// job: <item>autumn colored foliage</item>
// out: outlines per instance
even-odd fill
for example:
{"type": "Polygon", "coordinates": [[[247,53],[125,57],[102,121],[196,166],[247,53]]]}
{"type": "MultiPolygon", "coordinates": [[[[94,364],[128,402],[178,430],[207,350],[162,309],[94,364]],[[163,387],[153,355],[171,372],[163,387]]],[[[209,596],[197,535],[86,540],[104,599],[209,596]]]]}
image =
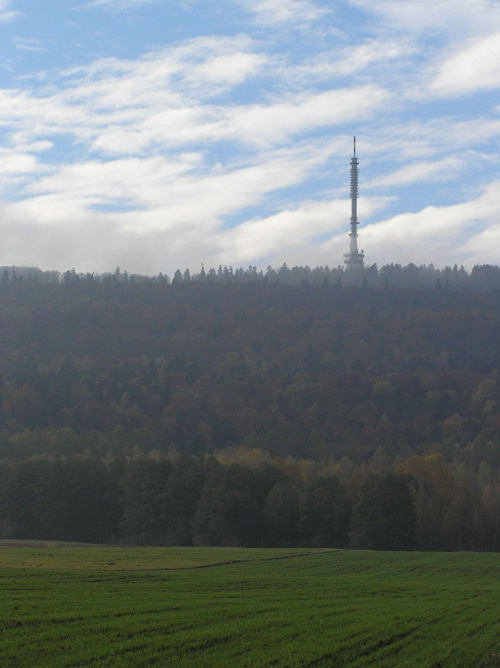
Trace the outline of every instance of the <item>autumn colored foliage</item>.
{"type": "Polygon", "coordinates": [[[355,277],[342,270],[295,268],[204,271],[195,277],[177,272],[173,279],[134,277],[120,272],[98,277],[67,272],[60,281],[17,277],[6,271],[0,283],[0,446],[2,489],[0,531],[5,535],[104,542],[111,539],[142,543],[276,545],[305,544],[384,547],[375,543],[373,530],[362,524],[375,503],[364,498],[390,489],[409,510],[394,548],[498,550],[500,523],[500,391],[498,375],[500,355],[500,269],[476,266],[470,274],[456,267],[443,270],[392,265],[355,277]],[[58,496],[75,495],[65,506],[94,505],[99,528],[88,515],[59,516],[59,529],[51,519],[58,496]],[[46,488],[55,500],[42,518],[34,515],[46,488]],[[314,513],[331,498],[331,520],[324,527],[314,513]],[[172,473],[183,462],[182,475],[172,473]]]}

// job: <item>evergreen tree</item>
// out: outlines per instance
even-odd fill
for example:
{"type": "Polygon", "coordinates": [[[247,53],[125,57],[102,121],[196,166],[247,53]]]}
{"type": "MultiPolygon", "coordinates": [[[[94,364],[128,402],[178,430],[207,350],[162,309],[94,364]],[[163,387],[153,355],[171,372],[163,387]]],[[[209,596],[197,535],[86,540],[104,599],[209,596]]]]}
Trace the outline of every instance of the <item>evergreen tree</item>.
{"type": "Polygon", "coordinates": [[[201,493],[199,503],[193,519],[193,544],[205,546],[258,546],[262,543],[263,526],[262,506],[267,490],[263,498],[260,481],[254,471],[235,464],[227,466],[215,466],[212,471],[201,493]]]}
{"type": "Polygon", "coordinates": [[[163,523],[162,498],[168,478],[171,472],[171,463],[167,461],[158,462],[143,458],[129,462],[121,479],[120,484],[122,495],[120,501],[122,508],[122,514],[120,525],[123,538],[128,542],[147,545],[159,545],[164,544],[165,534],[165,528],[163,523]]]}
{"type": "Polygon", "coordinates": [[[347,547],[350,507],[345,488],[336,476],[326,476],[319,478],[314,478],[305,489],[300,503],[299,532],[301,545],[316,547],[347,547]]]}
{"type": "Polygon", "coordinates": [[[190,456],[184,456],[175,462],[173,470],[166,483],[162,498],[162,520],[164,535],[164,541],[166,545],[178,545],[185,546],[192,545],[192,521],[209,468],[199,460],[190,456]]]}
{"type": "Polygon", "coordinates": [[[354,507],[351,524],[351,547],[361,549],[386,550],[409,550],[415,546],[416,528],[416,516],[412,494],[408,481],[405,477],[392,474],[379,475],[370,474],[361,486],[357,502],[354,507]]]}
{"type": "Polygon", "coordinates": [[[296,547],[298,539],[299,499],[297,491],[289,484],[281,482],[277,482],[271,489],[266,497],[263,510],[265,526],[265,542],[268,547],[296,547]]]}

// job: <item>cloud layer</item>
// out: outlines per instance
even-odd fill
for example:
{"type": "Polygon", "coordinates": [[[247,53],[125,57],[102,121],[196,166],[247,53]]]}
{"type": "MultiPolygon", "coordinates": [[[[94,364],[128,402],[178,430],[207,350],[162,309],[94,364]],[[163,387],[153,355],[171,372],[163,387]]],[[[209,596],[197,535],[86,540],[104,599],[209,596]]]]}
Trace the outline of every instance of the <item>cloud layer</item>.
{"type": "Polygon", "coordinates": [[[353,134],[357,134],[361,165],[360,240],[368,263],[403,262],[442,264],[492,262],[500,217],[498,142],[500,138],[500,5],[486,0],[438,1],[353,0],[336,5],[308,0],[247,0],[164,2],[98,0],[65,4],[62,19],[76,31],[100,26],[90,38],[96,55],[89,57],[75,37],[65,61],[52,62],[59,39],[17,29],[31,17],[19,14],[14,2],[0,1],[0,20],[11,32],[11,51],[0,52],[11,74],[0,90],[0,223],[3,239],[0,264],[34,264],[45,268],[109,271],[118,265],[131,272],[172,274],[176,268],[225,265],[341,264],[348,245],[348,174],[353,134]],[[176,38],[153,44],[156,24],[170,17],[176,38]],[[15,63],[30,64],[30,74],[17,75],[15,63]],[[110,9],[120,10],[110,22],[106,17],[110,9]]]}

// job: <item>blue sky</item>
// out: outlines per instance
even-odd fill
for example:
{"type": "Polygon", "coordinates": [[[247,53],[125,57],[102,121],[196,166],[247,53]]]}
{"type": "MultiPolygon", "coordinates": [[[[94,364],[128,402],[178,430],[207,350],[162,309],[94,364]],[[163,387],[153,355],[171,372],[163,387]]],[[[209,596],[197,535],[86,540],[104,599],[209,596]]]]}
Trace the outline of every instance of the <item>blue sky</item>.
{"type": "Polygon", "coordinates": [[[34,265],[47,269],[105,272],[118,266],[132,273],[172,273],[177,269],[226,266],[340,265],[348,248],[349,214],[349,163],[355,134],[360,165],[359,242],[368,264],[405,263],[466,266],[500,262],[500,2],[496,0],[46,0],[0,0],[0,265],[34,265]]]}

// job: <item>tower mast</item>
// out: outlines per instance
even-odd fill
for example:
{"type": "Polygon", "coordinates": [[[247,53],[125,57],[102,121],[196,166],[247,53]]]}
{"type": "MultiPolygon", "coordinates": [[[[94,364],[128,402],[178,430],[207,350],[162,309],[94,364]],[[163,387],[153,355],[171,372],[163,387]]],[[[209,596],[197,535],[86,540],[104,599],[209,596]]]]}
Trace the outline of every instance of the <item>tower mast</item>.
{"type": "Polygon", "coordinates": [[[359,193],[358,182],[358,168],[359,162],[356,156],[356,137],[354,137],[354,149],[353,156],[350,163],[351,167],[350,172],[350,191],[351,203],[350,238],[349,253],[344,255],[347,268],[352,270],[363,268],[364,264],[364,256],[363,251],[359,252],[357,244],[358,233],[357,232],[358,221],[357,212],[357,201],[359,193]]]}

